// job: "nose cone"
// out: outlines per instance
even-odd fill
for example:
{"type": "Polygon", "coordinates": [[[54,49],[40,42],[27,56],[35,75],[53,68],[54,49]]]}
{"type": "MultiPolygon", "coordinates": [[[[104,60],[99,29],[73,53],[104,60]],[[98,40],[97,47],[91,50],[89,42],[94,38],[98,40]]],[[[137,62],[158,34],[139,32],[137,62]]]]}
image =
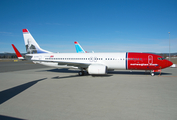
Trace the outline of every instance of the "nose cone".
{"type": "Polygon", "coordinates": [[[167,67],[169,67],[174,64],[172,62],[167,60],[167,67]]]}

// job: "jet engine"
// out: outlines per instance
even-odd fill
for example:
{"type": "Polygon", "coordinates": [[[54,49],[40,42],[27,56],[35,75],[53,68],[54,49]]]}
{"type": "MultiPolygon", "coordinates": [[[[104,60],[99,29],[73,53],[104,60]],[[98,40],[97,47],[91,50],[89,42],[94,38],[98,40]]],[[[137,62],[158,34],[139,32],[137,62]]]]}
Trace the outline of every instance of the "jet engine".
{"type": "Polygon", "coordinates": [[[90,65],[88,68],[88,73],[91,74],[107,74],[107,66],[103,65],[90,65]]]}

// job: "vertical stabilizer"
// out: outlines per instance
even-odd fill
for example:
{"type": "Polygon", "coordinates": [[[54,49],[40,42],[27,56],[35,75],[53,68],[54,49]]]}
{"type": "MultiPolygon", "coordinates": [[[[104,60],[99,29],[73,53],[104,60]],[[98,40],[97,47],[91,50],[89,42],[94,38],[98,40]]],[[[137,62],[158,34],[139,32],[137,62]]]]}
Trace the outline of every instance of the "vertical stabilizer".
{"type": "Polygon", "coordinates": [[[33,37],[27,29],[24,29],[22,30],[25,44],[26,50],[26,51],[28,54],[43,53],[51,53],[51,52],[41,49],[39,45],[37,43],[33,37]]]}

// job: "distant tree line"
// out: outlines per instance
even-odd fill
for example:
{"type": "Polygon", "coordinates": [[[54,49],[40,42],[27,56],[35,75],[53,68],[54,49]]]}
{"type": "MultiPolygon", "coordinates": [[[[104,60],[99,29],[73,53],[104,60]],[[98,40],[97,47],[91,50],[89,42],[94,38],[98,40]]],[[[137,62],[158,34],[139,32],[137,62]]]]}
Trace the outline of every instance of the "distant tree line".
{"type": "Polygon", "coordinates": [[[0,54],[0,58],[9,58],[7,59],[16,58],[18,57],[14,54],[0,54]]]}
{"type": "Polygon", "coordinates": [[[158,54],[164,58],[168,57],[167,56],[167,54],[166,54],[160,53],[162,54],[158,54]]]}

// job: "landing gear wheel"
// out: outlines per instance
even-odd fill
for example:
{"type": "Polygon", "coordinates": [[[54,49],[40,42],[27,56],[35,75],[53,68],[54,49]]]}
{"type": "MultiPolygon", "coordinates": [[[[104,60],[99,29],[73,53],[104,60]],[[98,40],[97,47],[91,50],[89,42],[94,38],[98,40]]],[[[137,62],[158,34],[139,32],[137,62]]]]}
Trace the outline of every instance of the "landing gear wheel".
{"type": "Polygon", "coordinates": [[[154,72],[151,72],[151,76],[154,76],[154,72]]]}
{"type": "Polygon", "coordinates": [[[83,76],[84,75],[84,71],[79,71],[78,75],[79,73],[79,76],[83,76]]]}

